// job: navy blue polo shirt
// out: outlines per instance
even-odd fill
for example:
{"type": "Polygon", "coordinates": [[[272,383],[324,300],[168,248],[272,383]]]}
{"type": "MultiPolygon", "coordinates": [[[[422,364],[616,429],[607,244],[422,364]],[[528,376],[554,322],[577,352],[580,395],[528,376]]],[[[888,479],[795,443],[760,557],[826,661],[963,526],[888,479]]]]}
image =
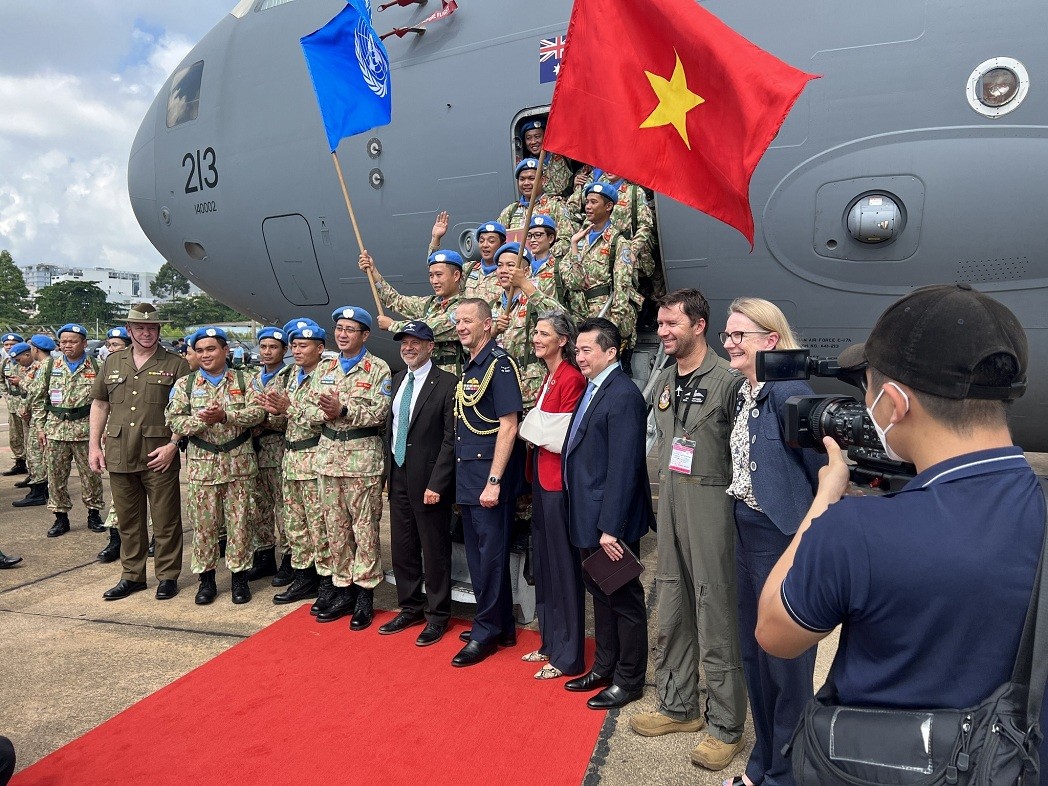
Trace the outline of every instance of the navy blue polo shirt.
{"type": "Polygon", "coordinates": [[[935,465],[916,476],[899,492],[879,497],[844,497],[811,523],[780,592],[787,611],[800,626],[821,633],[842,624],[839,648],[834,663],[834,678],[842,704],[962,708],[978,703],[1010,677],[1032,588],[1045,528],[1045,502],[1037,477],[1018,447],[973,452],[935,465]]]}

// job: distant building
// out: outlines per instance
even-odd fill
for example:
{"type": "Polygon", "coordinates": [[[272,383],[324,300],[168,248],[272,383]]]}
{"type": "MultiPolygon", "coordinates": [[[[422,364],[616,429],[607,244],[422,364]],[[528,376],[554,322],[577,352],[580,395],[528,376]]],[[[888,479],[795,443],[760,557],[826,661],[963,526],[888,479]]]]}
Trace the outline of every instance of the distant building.
{"type": "MultiPolygon", "coordinates": [[[[134,302],[156,300],[150,290],[150,285],[155,279],[155,273],[117,270],[112,268],[94,268],[66,267],[46,264],[20,266],[30,297],[35,298],[39,289],[65,281],[93,282],[106,292],[108,302],[120,305],[128,305],[134,302]]],[[[190,283],[190,295],[200,294],[202,290],[190,283]]]]}

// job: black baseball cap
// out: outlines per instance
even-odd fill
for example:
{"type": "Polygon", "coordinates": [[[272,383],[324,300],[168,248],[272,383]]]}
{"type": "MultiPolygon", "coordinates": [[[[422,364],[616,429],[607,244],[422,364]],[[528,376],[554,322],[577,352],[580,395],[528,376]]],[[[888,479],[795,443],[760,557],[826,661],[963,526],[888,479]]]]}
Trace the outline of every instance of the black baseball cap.
{"type": "Polygon", "coordinates": [[[426,323],[419,321],[410,321],[405,324],[401,330],[396,333],[393,337],[395,341],[399,341],[408,336],[415,337],[425,341],[434,341],[434,335],[432,330],[426,323]]]}
{"type": "Polygon", "coordinates": [[[968,399],[1007,400],[1021,397],[1027,388],[1028,346],[1026,333],[1016,316],[998,301],[964,283],[922,286],[895,302],[879,318],[865,343],[851,345],[840,354],[838,361],[843,370],[854,370],[871,366],[887,376],[919,391],[954,400],[968,399]],[[999,353],[1012,356],[1018,365],[1018,380],[1009,385],[989,386],[973,384],[974,370],[984,359],[999,353]]]}

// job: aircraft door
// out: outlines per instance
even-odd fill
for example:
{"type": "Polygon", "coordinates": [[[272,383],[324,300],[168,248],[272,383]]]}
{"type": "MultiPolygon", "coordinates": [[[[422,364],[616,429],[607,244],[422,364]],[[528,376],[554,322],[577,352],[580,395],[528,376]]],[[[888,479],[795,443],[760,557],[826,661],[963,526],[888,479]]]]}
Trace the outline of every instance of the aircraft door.
{"type": "Polygon", "coordinates": [[[329,298],[318,263],[310,227],[307,220],[300,213],[266,218],[263,222],[262,228],[265,243],[277,284],[284,298],[291,304],[297,306],[325,305],[329,303],[329,298]]]}

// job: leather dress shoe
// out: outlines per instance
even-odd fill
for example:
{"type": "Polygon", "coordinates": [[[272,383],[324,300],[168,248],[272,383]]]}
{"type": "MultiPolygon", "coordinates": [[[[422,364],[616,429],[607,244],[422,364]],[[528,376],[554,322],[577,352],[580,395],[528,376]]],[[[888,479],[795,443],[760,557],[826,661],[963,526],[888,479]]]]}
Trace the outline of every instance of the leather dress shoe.
{"type": "Polygon", "coordinates": [[[391,620],[378,628],[378,633],[384,635],[399,633],[413,626],[425,623],[425,618],[423,614],[415,612],[401,611],[391,620]]]}
{"type": "Polygon", "coordinates": [[[612,685],[612,680],[611,676],[603,676],[591,671],[579,677],[568,681],[564,685],[566,690],[574,692],[587,692],[595,690],[599,688],[606,688],[612,685]]]}
{"type": "Polygon", "coordinates": [[[416,646],[422,647],[431,645],[437,643],[443,636],[447,629],[447,624],[427,623],[425,627],[416,640],[416,646]]]}
{"type": "Polygon", "coordinates": [[[634,701],[643,697],[643,690],[629,691],[617,685],[611,685],[592,697],[587,702],[587,706],[592,709],[599,710],[608,710],[621,708],[634,701]]]}
{"type": "Polygon", "coordinates": [[[452,660],[452,665],[456,667],[466,667],[478,664],[488,657],[496,652],[498,648],[495,643],[491,643],[484,645],[474,641],[470,641],[452,660]]]}
{"type": "Polygon", "coordinates": [[[166,579],[159,582],[156,592],[156,600],[168,600],[173,598],[177,595],[179,590],[176,579],[166,579]]]}
{"type": "Polygon", "coordinates": [[[103,593],[103,599],[108,601],[122,599],[142,590],[146,589],[146,582],[131,581],[122,578],[115,586],[103,593]]]}
{"type": "Polygon", "coordinates": [[[6,569],[11,568],[18,564],[22,561],[22,557],[4,555],[1,551],[0,554],[0,569],[6,569]]]}
{"type": "MultiPolygon", "coordinates": [[[[506,633],[500,634],[497,640],[497,646],[507,648],[514,647],[517,641],[515,629],[512,633],[506,633]]],[[[464,642],[468,643],[471,639],[472,629],[467,629],[459,634],[459,639],[464,642]]]]}

